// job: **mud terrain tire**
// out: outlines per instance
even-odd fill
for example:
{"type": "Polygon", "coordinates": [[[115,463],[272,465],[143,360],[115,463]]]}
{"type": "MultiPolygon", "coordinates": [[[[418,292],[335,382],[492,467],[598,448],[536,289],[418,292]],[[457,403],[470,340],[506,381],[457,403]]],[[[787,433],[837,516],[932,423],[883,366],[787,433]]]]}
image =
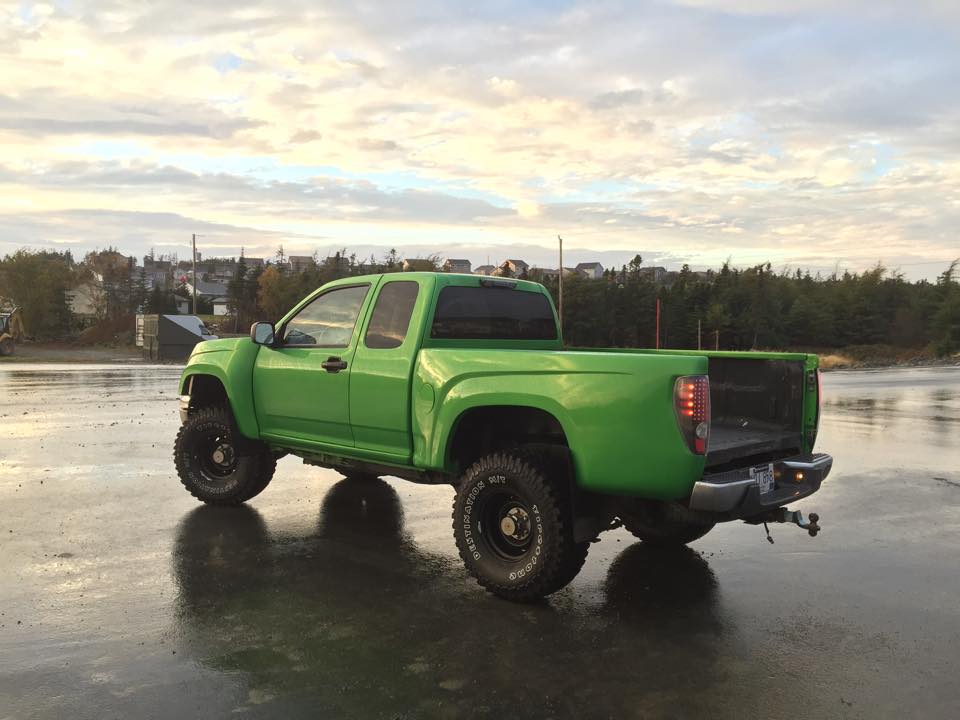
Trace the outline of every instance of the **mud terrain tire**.
{"type": "Polygon", "coordinates": [[[276,459],[263,443],[243,438],[236,429],[231,412],[226,405],[215,405],[201,408],[193,412],[179,431],[175,442],[174,457],[178,474],[183,485],[196,498],[210,505],[238,505],[258,495],[270,482],[275,471],[276,459]]]}
{"type": "Polygon", "coordinates": [[[468,571],[484,589],[508,600],[523,602],[537,601],[567,585],[578,573],[586,559],[589,543],[578,543],[573,540],[572,516],[565,477],[547,478],[539,467],[515,453],[495,453],[477,460],[461,478],[453,509],[453,530],[458,549],[468,571]]]}

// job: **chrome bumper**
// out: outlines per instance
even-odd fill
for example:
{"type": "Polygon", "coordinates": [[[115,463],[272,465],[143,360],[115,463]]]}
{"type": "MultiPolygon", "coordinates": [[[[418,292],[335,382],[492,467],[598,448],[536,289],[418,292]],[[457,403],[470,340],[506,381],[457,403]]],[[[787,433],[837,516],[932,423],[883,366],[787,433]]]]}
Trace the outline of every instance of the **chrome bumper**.
{"type": "Polygon", "coordinates": [[[191,396],[189,395],[181,395],[179,398],[179,413],[181,424],[185,424],[188,418],[191,396]]]}
{"type": "Polygon", "coordinates": [[[833,458],[829,455],[823,453],[791,457],[774,462],[774,488],[769,492],[760,494],[756,479],[750,475],[751,467],[719,473],[705,475],[695,485],[689,500],[689,509],[698,511],[731,514],[735,517],[747,517],[810,495],[817,491],[832,469],[833,458]]]}

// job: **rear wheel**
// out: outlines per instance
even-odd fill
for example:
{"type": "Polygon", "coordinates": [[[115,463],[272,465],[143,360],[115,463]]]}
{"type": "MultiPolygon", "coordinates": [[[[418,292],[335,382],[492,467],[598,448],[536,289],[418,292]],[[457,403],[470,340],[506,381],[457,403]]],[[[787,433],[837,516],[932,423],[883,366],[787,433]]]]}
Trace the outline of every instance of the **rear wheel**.
{"type": "Polygon", "coordinates": [[[712,523],[693,523],[684,518],[681,509],[670,503],[660,502],[643,502],[637,504],[621,516],[625,528],[647,545],[663,547],[680,547],[699,539],[706,535],[716,525],[712,523]]]}
{"type": "Polygon", "coordinates": [[[461,480],[454,503],[453,528],[458,549],[469,573],[488,591],[510,600],[528,602],[540,599],[567,585],[577,575],[585,560],[590,543],[575,543],[572,531],[572,514],[564,478],[547,478],[539,467],[512,453],[495,453],[482,458],[471,466],[461,480]]]}
{"type": "Polygon", "coordinates": [[[245,439],[236,430],[228,406],[217,405],[197,409],[181,427],[175,443],[174,458],[180,481],[194,497],[208,504],[233,505],[247,501],[260,493],[269,483],[275,471],[276,459],[262,443],[245,439]]]}

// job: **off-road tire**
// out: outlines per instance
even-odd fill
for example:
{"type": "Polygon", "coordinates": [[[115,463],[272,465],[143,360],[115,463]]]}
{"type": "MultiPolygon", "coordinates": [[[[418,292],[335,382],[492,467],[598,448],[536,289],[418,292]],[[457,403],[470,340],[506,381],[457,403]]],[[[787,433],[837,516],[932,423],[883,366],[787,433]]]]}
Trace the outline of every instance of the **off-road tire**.
{"type": "Polygon", "coordinates": [[[673,548],[684,546],[701,538],[713,529],[714,523],[699,524],[687,521],[668,503],[644,503],[637,506],[621,516],[625,528],[645,544],[652,547],[673,548]]]}
{"type": "Polygon", "coordinates": [[[215,405],[196,409],[181,427],[176,438],[174,452],[175,465],[182,484],[197,499],[212,505],[236,505],[247,501],[259,494],[271,482],[276,466],[276,457],[261,443],[243,438],[237,430],[228,406],[215,405]],[[207,456],[211,443],[220,443],[233,449],[232,462],[217,467],[207,456]]]}
{"type": "Polygon", "coordinates": [[[15,344],[13,340],[9,338],[4,338],[0,343],[0,356],[9,356],[13,354],[15,349],[15,344]]]}
{"type": "Polygon", "coordinates": [[[546,477],[542,470],[516,453],[495,453],[478,459],[461,478],[453,505],[453,530],[459,553],[469,573],[487,590],[508,600],[523,602],[536,601],[564,587],[578,574],[586,559],[589,543],[576,543],[573,537],[573,520],[566,477],[546,477]],[[504,533],[497,519],[502,509],[509,506],[520,507],[528,520],[524,546],[504,533]]]}

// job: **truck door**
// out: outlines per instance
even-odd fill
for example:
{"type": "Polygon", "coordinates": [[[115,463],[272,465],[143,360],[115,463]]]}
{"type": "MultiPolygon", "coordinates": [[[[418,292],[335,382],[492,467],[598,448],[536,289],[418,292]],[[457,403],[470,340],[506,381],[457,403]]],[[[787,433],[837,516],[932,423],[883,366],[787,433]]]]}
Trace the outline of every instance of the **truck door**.
{"type": "Polygon", "coordinates": [[[357,343],[357,324],[370,289],[370,283],[334,287],[315,298],[277,330],[277,341],[273,347],[262,347],[257,356],[253,378],[254,400],[262,435],[303,440],[326,445],[353,446],[354,440],[350,425],[349,381],[357,343]]]}
{"type": "Polygon", "coordinates": [[[368,322],[355,354],[355,367],[350,376],[351,421],[357,448],[389,455],[398,462],[408,462],[412,454],[411,423],[411,385],[412,371],[419,345],[419,333],[422,323],[411,318],[422,318],[429,292],[422,292],[418,281],[406,279],[390,280],[385,278],[378,290],[368,322]]]}

